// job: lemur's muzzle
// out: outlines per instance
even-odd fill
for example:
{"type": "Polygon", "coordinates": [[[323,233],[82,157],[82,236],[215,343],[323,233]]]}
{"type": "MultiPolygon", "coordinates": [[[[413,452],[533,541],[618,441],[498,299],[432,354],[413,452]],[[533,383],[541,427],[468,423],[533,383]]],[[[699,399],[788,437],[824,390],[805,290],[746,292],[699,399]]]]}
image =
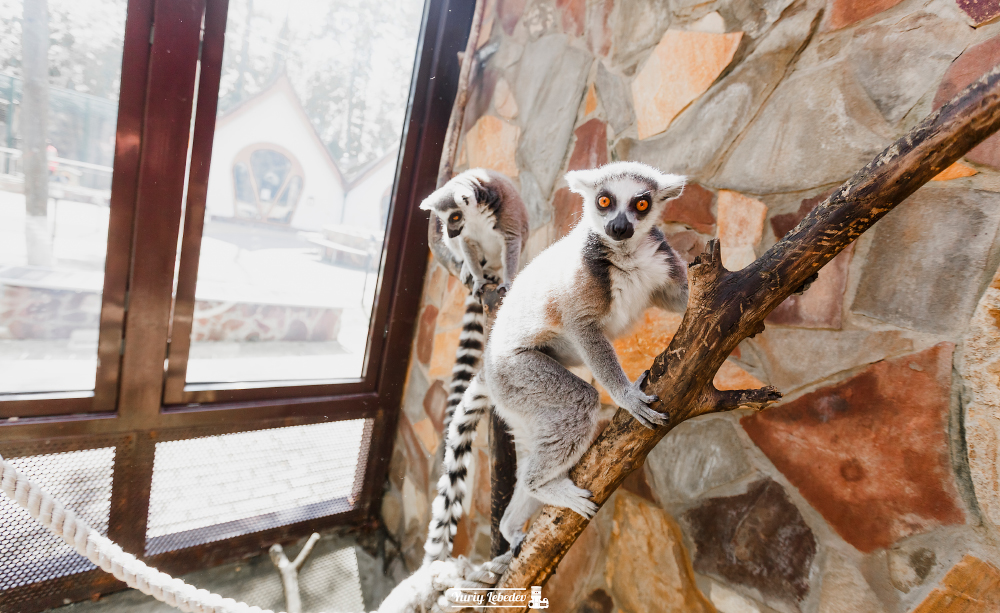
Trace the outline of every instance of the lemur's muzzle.
{"type": "Polygon", "coordinates": [[[634,228],[632,224],[628,219],[624,211],[606,225],[606,232],[612,239],[620,241],[630,238],[634,235],[634,228]]]}

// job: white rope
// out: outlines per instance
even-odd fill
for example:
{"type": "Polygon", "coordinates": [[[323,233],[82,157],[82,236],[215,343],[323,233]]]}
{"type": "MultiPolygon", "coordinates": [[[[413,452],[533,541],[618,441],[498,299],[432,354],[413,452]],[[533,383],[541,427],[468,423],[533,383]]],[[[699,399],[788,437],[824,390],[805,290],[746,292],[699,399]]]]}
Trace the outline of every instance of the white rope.
{"type": "Polygon", "coordinates": [[[188,613],[274,613],[263,609],[195,587],[148,566],[93,529],[39,486],[17,471],[15,467],[0,457],[0,489],[28,511],[32,517],[93,563],[133,588],[188,613]]]}

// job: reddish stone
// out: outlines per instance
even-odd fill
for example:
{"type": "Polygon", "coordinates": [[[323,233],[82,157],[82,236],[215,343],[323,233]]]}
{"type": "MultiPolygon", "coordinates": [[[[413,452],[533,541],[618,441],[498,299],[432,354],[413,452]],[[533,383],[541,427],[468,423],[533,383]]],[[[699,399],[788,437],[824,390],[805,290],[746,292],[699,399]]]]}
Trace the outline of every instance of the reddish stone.
{"type": "Polygon", "coordinates": [[[829,29],[834,30],[839,29],[870,17],[899,4],[902,0],[830,0],[829,7],[829,29]]]}
{"type": "Polygon", "coordinates": [[[712,207],[714,200],[714,193],[695,183],[689,183],[685,187],[680,197],[668,202],[661,219],[667,223],[679,223],[687,225],[704,234],[714,234],[715,217],[712,212],[712,207]]]}
{"type": "Polygon", "coordinates": [[[561,188],[555,192],[553,201],[554,215],[553,226],[556,234],[555,237],[556,240],[566,235],[576,224],[582,216],[582,200],[580,196],[570,191],[569,188],[561,188]]]}
{"type": "Polygon", "coordinates": [[[1000,0],[955,0],[958,5],[974,22],[978,26],[993,20],[1000,15],[1000,0]]]}
{"type": "Polygon", "coordinates": [[[434,381],[426,393],[423,401],[423,405],[425,412],[431,420],[438,432],[443,432],[444,428],[443,420],[445,415],[448,392],[447,391],[442,380],[439,379],[434,381]]]}
{"type": "Polygon", "coordinates": [[[586,15],[586,4],[585,0],[557,0],[556,3],[561,12],[561,16],[562,28],[565,33],[574,36],[581,36],[584,32],[584,27],[586,15]]]}
{"type": "MultiPolygon", "coordinates": [[[[937,109],[1000,62],[1000,35],[969,48],[953,62],[946,72],[933,101],[933,107],[937,109]]],[[[964,157],[968,160],[1000,169],[1000,134],[994,134],[975,147],[964,157]]]]}
{"type": "Polygon", "coordinates": [[[607,56],[610,48],[613,37],[609,28],[609,21],[614,5],[614,0],[599,0],[595,2],[587,2],[587,42],[589,50],[596,55],[607,56]]]}
{"type": "Polygon", "coordinates": [[[607,138],[607,131],[606,124],[598,119],[592,119],[575,129],[576,142],[569,161],[568,170],[593,169],[608,163],[607,138]]]}
{"type": "Polygon", "coordinates": [[[889,546],[901,538],[943,525],[961,524],[965,519],[951,469],[948,434],[953,344],[943,342],[925,351],[874,364],[850,379],[803,396],[791,402],[744,418],[741,422],[750,437],[808,501],[848,543],[864,553],[889,546]]]}
{"type": "Polygon", "coordinates": [[[497,13],[499,17],[501,25],[508,36],[512,35],[515,28],[523,13],[528,0],[505,0],[497,3],[497,13]]]}
{"type": "Polygon", "coordinates": [[[408,472],[415,480],[414,486],[421,492],[428,492],[429,477],[428,462],[429,456],[424,450],[406,414],[400,414],[398,432],[406,467],[408,472]]]}
{"type": "Polygon", "coordinates": [[[420,319],[418,330],[416,349],[417,357],[420,362],[424,364],[428,364],[432,356],[433,344],[438,312],[438,308],[433,305],[427,305],[420,319]]]}
{"type": "Polygon", "coordinates": [[[699,255],[705,250],[705,241],[695,232],[690,230],[686,230],[675,234],[668,237],[668,242],[689,265],[699,255]]]}
{"type": "Polygon", "coordinates": [[[790,296],[768,315],[765,322],[776,324],[808,328],[841,329],[844,293],[854,246],[853,243],[819,271],[817,280],[803,294],[790,296]]]}
{"type": "Polygon", "coordinates": [[[657,503],[656,498],[647,479],[645,468],[641,466],[630,474],[623,482],[621,486],[623,489],[643,498],[655,504],[657,503]]]}
{"type": "Polygon", "coordinates": [[[775,238],[779,240],[785,236],[790,231],[810,212],[819,204],[825,200],[832,192],[832,190],[811,198],[803,199],[797,212],[776,215],[772,216],[770,221],[775,238]]]}
{"type": "Polygon", "coordinates": [[[611,613],[614,609],[614,604],[610,595],[604,589],[597,589],[592,592],[574,609],[574,613],[611,613]]]}
{"type": "Polygon", "coordinates": [[[694,568],[697,572],[723,578],[727,581],[752,587],[767,596],[795,603],[801,601],[809,590],[808,580],[811,564],[817,549],[816,539],[800,513],[781,486],[772,480],[764,479],[750,485],[746,494],[712,499],[684,513],[683,518],[690,528],[689,533],[696,544],[694,568]]]}

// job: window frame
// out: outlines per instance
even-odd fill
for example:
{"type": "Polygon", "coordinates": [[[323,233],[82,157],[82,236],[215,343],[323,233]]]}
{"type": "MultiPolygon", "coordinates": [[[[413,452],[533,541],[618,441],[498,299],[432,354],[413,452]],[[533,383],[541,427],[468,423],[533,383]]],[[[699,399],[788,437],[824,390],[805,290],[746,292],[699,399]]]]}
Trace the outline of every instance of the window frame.
{"type": "MultiPolygon", "coordinates": [[[[340,525],[370,526],[376,518],[392,452],[428,259],[426,215],[418,209],[420,200],[434,190],[442,146],[458,84],[459,58],[469,32],[474,4],[460,0],[426,0],[389,213],[364,376],[352,382],[199,391],[171,404],[167,384],[172,373],[164,368],[171,323],[176,338],[191,338],[181,332],[182,287],[193,307],[193,293],[214,127],[228,0],[129,0],[113,182],[109,246],[100,331],[98,384],[92,398],[67,398],[68,394],[0,400],[0,415],[18,415],[17,421],[0,418],[0,456],[15,457],[44,441],[59,448],[85,449],[106,446],[110,436],[116,440],[109,537],[131,553],[174,575],[263,552],[273,543],[292,541],[313,531],[340,525]],[[370,448],[364,461],[364,478],[359,501],[351,511],[143,558],[155,442],[359,418],[373,419],[370,448]],[[195,115],[189,181],[175,313],[171,313],[174,265],[181,223],[185,156],[169,154],[187,149],[192,111],[195,115]],[[196,106],[191,104],[200,46],[201,68],[196,106]],[[198,43],[204,14],[204,39],[198,43]]],[[[18,613],[29,613],[125,588],[108,574],[95,570],[26,585],[6,591],[18,613]]]]}

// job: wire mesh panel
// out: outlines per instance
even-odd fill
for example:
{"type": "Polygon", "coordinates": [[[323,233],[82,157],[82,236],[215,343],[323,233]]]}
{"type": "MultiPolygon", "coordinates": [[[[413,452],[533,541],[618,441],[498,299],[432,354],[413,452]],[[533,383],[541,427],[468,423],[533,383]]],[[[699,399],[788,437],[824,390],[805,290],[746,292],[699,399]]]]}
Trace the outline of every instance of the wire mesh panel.
{"type": "Polygon", "coordinates": [[[146,555],[152,555],[351,510],[357,501],[371,436],[371,420],[360,419],[320,424],[289,427],[156,443],[146,539],[146,555]]]}
{"type": "MultiPolygon", "coordinates": [[[[9,460],[18,470],[39,484],[101,534],[106,534],[109,520],[115,447],[13,458],[9,460]]],[[[97,568],[33,519],[26,511],[8,497],[0,495],[0,591],[97,568]]]]}
{"type": "MultiPolygon", "coordinates": [[[[357,555],[354,546],[337,548],[320,541],[299,572],[299,591],[304,611],[313,612],[324,611],[335,612],[365,611],[357,555]]],[[[232,586],[220,587],[218,591],[221,595],[235,598],[254,606],[275,611],[284,611],[287,606],[279,574],[270,561],[260,561],[261,567],[256,568],[252,579],[237,583],[232,586]]],[[[299,552],[298,547],[285,550],[290,559],[299,552]]]]}

